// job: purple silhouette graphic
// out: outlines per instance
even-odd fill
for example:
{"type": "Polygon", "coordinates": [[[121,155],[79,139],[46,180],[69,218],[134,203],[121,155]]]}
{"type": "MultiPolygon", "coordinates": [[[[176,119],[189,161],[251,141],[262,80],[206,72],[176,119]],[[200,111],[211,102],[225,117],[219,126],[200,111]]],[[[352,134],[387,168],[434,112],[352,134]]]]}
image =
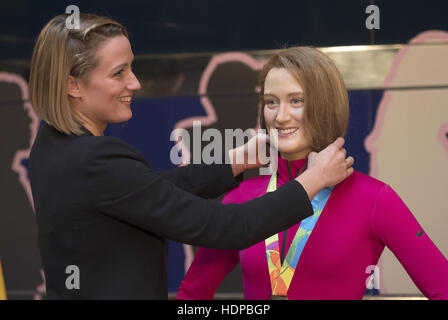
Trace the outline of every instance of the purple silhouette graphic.
{"type": "Polygon", "coordinates": [[[1,172],[0,191],[2,200],[0,214],[0,258],[2,262],[7,294],[10,299],[40,299],[45,292],[37,241],[37,229],[34,211],[32,195],[26,167],[24,163],[29,157],[30,150],[38,130],[39,120],[32,108],[29,99],[27,82],[21,77],[12,73],[0,72],[0,123],[1,137],[0,168],[1,172]]]}
{"type": "MultiPolygon", "coordinates": [[[[205,115],[189,117],[176,123],[173,129],[186,129],[191,139],[193,135],[193,122],[200,122],[202,131],[212,128],[218,130],[224,138],[224,129],[254,129],[260,126],[257,122],[259,110],[257,84],[258,71],[262,68],[264,61],[257,61],[247,54],[236,52],[230,52],[213,56],[204,71],[200,79],[198,92],[205,115]]],[[[182,166],[191,162],[192,146],[184,139],[177,135],[177,146],[182,154],[182,166]]],[[[187,271],[194,258],[193,247],[184,244],[185,264],[185,271],[187,271]]],[[[207,142],[195,141],[191,143],[201,143],[201,153],[207,142]]]]}

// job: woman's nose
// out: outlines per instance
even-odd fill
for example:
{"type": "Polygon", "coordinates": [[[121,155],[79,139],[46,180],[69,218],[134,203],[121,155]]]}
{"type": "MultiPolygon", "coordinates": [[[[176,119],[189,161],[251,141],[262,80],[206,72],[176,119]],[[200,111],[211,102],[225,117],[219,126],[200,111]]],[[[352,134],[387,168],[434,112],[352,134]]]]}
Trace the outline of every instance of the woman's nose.
{"type": "Polygon", "coordinates": [[[133,72],[131,72],[131,77],[127,87],[128,87],[129,90],[139,90],[141,89],[141,85],[137,78],[133,72]]]}

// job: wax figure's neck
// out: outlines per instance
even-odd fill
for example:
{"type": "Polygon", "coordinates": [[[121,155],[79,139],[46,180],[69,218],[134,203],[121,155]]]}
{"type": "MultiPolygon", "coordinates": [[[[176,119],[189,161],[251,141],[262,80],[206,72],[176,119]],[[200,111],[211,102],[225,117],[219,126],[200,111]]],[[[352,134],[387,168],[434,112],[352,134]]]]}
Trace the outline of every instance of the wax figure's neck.
{"type": "Polygon", "coordinates": [[[310,152],[306,152],[308,151],[304,152],[291,154],[283,153],[280,152],[279,154],[281,159],[283,159],[289,161],[289,162],[297,160],[306,159],[310,152]]]}
{"type": "Polygon", "coordinates": [[[281,181],[285,182],[290,180],[297,176],[306,169],[307,157],[308,153],[298,155],[297,152],[294,157],[288,156],[285,157],[285,153],[278,153],[278,161],[277,174],[278,178],[281,181]]]}

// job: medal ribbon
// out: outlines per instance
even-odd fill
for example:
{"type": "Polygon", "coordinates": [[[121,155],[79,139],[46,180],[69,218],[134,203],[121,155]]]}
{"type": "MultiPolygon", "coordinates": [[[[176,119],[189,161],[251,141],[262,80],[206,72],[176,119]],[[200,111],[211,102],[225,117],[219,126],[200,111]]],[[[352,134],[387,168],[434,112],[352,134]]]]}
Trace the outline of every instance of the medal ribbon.
{"type": "MultiPolygon", "coordinates": [[[[321,190],[311,203],[313,208],[314,214],[302,221],[296,233],[283,263],[283,265],[280,265],[279,240],[278,233],[265,240],[266,252],[270,278],[271,287],[273,296],[286,296],[298,262],[304,247],[309,238],[314,227],[318,219],[328,200],[333,188],[326,188],[321,190]]],[[[277,176],[276,172],[271,176],[266,193],[277,190],[277,176]]]]}

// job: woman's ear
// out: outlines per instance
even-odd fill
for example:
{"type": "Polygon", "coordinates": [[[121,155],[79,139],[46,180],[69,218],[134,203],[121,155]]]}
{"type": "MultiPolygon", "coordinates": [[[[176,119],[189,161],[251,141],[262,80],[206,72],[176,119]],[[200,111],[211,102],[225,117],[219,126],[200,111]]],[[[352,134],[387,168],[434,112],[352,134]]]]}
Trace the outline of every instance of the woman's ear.
{"type": "Polygon", "coordinates": [[[73,98],[81,98],[81,91],[80,86],[79,79],[76,78],[70,75],[69,75],[68,79],[68,83],[67,90],[69,96],[73,98]]]}

